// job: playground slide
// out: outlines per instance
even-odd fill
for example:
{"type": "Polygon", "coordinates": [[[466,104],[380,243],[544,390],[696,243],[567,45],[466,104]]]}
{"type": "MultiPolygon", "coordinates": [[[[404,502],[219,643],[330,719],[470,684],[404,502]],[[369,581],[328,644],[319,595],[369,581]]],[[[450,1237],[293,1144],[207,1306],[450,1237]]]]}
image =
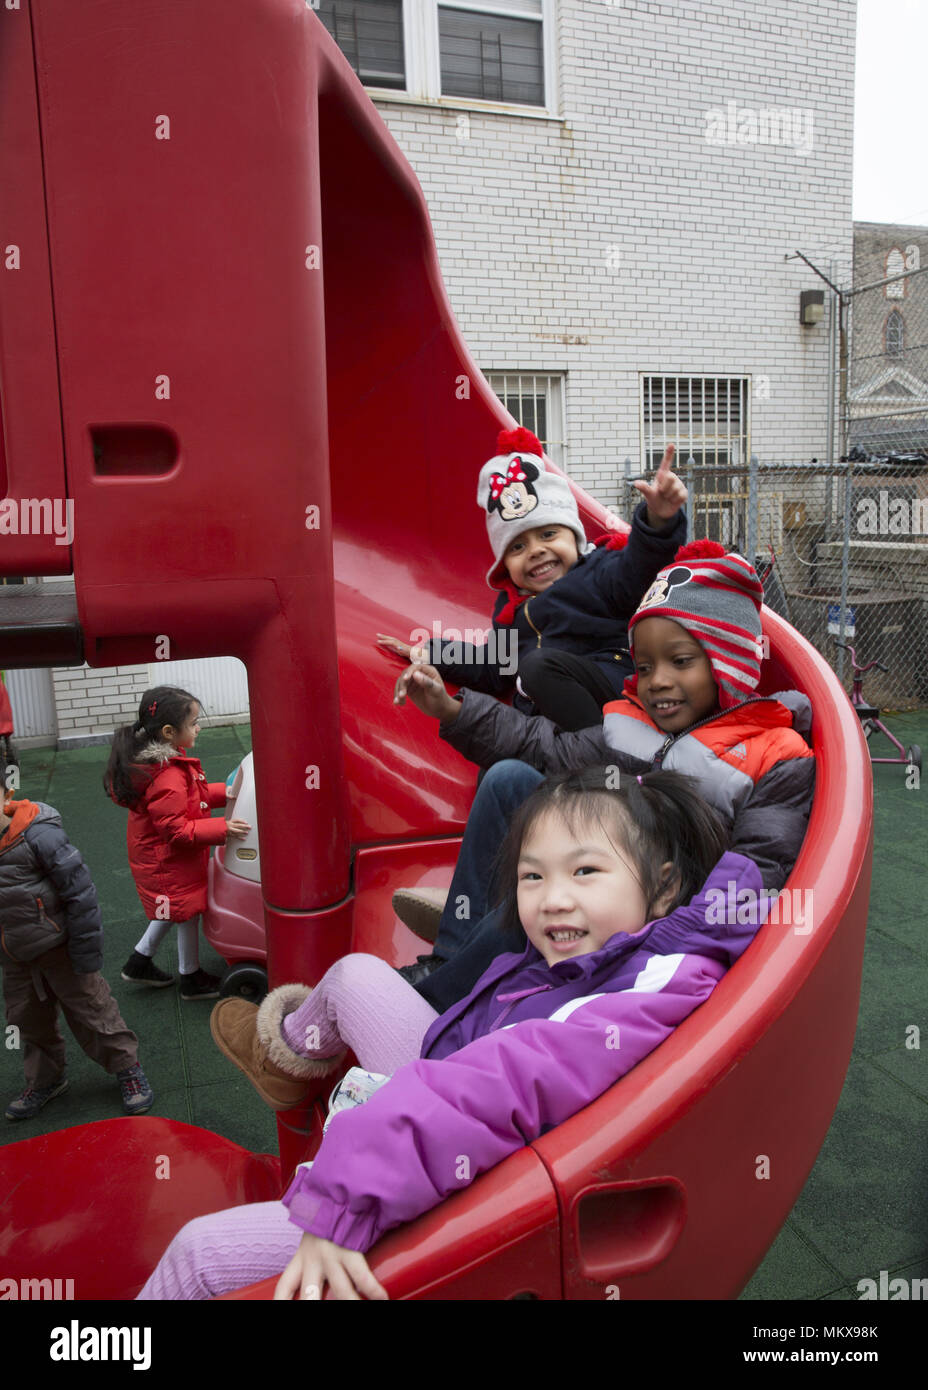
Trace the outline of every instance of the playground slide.
{"type": "MultiPolygon", "coordinates": [[[[465,348],[444,294],[422,192],[366,95],[304,0],[138,4],[101,0],[89,11],[62,0],[24,0],[22,11],[2,13],[0,116],[16,135],[0,149],[8,225],[17,227],[17,270],[0,277],[1,497],[69,503],[70,535],[22,527],[0,547],[3,574],[75,573],[76,609],[43,616],[22,596],[0,607],[0,665],[123,664],[234,653],[248,666],[270,980],[313,979],[349,948],[410,960],[417,945],[388,909],[393,886],[447,877],[473,789],[475,770],[437,740],[432,722],[390,703],[396,664],[373,647],[373,633],[485,625],[489,594],[481,576],[486,540],[474,497],[474,476],[506,418],[465,348]]],[[[815,1159],[839,1094],[853,1038],[869,884],[872,783],[861,730],[831,670],[791,628],[769,613],[765,691],[796,685],[812,697],[819,784],[809,835],[789,888],[814,894],[814,930],[769,926],[709,1000],[662,1047],[592,1106],[377,1247],[372,1263],[395,1297],[476,1298],[731,1297],[741,1289],[781,1226],[815,1159]]],[[[77,1297],[131,1297],[144,1278],[143,1262],[184,1220],[285,1180],[318,1132],[318,1107],[281,1121],[279,1170],[204,1131],[146,1118],[92,1125],[5,1148],[4,1270],[31,1273],[39,1250],[85,1280],[77,1297]],[[50,1192],[36,1157],[104,1142],[129,1183],[153,1125],[159,1147],[190,1175],[182,1219],[175,1194],[153,1191],[135,1253],[99,1266],[100,1235],[118,1250],[122,1203],[89,1164],[79,1182],[50,1192]]],[[[589,532],[605,530],[603,508],[577,493],[589,532]]]]}

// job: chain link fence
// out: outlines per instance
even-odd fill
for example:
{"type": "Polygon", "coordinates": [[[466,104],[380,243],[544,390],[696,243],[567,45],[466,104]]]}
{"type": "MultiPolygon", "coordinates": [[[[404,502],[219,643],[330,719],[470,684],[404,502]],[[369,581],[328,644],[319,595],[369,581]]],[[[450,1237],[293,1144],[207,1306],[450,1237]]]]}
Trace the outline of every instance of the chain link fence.
{"type": "Polygon", "coordinates": [[[854,289],[843,292],[846,303],[847,383],[841,394],[844,402],[844,451],[861,460],[924,452],[928,446],[928,266],[920,267],[918,246],[896,247],[886,258],[885,272],[891,277],[866,285],[861,278],[868,270],[883,269],[882,260],[862,254],[857,259],[854,289]]]}
{"type": "MultiPolygon", "coordinates": [[[[864,694],[874,705],[897,710],[928,704],[928,454],[912,450],[908,456],[880,460],[850,457],[839,463],[760,462],[755,456],[745,465],[707,465],[681,457],[676,465],[689,490],[689,537],[714,539],[751,558],[764,581],[766,603],[801,632],[832,665],[850,691],[852,670],[849,656],[837,643],[852,644],[862,666],[874,660],[889,668],[885,674],[875,670],[865,677],[864,694]]],[[[619,497],[620,512],[628,517],[638,499],[628,464],[624,496],[619,497]]]]}

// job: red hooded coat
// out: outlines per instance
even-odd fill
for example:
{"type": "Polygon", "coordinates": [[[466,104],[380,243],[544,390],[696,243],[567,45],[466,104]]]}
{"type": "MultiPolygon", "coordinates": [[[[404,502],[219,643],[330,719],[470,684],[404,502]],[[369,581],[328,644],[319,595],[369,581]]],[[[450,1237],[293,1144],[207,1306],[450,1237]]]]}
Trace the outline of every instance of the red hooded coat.
{"type": "Polygon", "coordinates": [[[205,910],[207,903],[207,872],[210,846],[225,843],[226,820],[211,817],[209,809],[226,805],[226,784],[207,782],[198,759],[184,756],[165,743],[150,743],[135,760],[143,766],[155,764],[155,772],[135,807],[130,810],[127,834],[129,863],[143,907],[149,918],[182,922],[205,910]]]}

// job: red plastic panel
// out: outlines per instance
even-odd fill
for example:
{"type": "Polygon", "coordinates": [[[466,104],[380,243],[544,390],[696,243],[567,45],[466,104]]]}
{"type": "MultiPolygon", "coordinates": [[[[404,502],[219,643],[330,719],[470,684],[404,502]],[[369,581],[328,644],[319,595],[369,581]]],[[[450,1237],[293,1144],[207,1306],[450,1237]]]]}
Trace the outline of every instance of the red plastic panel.
{"type": "Polygon", "coordinates": [[[134,1298],[178,1229],[192,1218],[242,1203],[274,1200],[280,1193],[279,1162],[273,1155],[256,1155],[208,1131],[167,1119],[135,1116],[84,1125],[5,1146],[0,1154],[3,1193],[0,1197],[0,1263],[4,1277],[73,1280],[74,1296],[78,1300],[134,1298]]]}
{"type": "Polygon", "coordinates": [[[60,371],[60,407],[75,515],[74,562],[80,620],[91,665],[233,653],[248,664],[260,806],[279,818],[264,851],[265,896],[287,910],[312,911],[344,899],[349,883],[348,802],[342,763],[333,588],[322,270],[315,251],[322,243],[314,51],[304,38],[319,23],[301,0],[271,0],[241,6],[168,0],[154,7],[100,2],[89,11],[66,0],[32,0],[44,165],[60,371]]]}
{"type": "MultiPolygon", "coordinates": [[[[558,1266],[559,1222],[557,1205],[548,1175],[530,1149],[524,1149],[478,1179],[465,1193],[455,1195],[408,1227],[389,1233],[368,1255],[372,1269],[393,1299],[496,1300],[518,1297],[557,1300],[563,1297],[558,1266]]],[[[225,1297],[232,1299],[271,1298],[276,1280],[267,1280],[225,1297]]]]}
{"type": "Polygon", "coordinates": [[[396,966],[412,963],[419,954],[430,950],[429,945],[414,934],[396,917],[391,904],[392,895],[398,888],[413,886],[447,888],[450,883],[461,841],[456,839],[421,841],[411,845],[387,846],[359,850],[355,858],[355,888],[357,899],[354,912],[352,950],[376,954],[396,966]]]}
{"type": "Polygon", "coordinates": [[[70,532],[61,433],[56,352],[32,38],[29,10],[0,7],[0,199],[0,428],[0,576],[68,574],[71,569],[70,532]]]}

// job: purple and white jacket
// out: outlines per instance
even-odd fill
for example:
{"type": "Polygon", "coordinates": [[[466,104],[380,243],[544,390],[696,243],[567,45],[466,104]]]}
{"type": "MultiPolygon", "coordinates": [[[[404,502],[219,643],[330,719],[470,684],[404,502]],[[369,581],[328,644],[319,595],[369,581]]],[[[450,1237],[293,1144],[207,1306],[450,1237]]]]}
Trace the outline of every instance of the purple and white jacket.
{"type": "Polygon", "coordinates": [[[618,933],[596,952],[548,965],[531,943],[521,954],[499,955],[468,996],[436,1019],[424,1038],[421,1058],[400,1069],[365,1105],[336,1115],[312,1168],[299,1168],[283,1199],[293,1222],[308,1232],[354,1250],[367,1251],[389,1229],[410,1221],[461,1188],[460,1155],[468,1155],[471,1180],[591,1103],[653,1050],[705,999],[755,936],[758,926],[713,921],[720,913],[708,910],[730,886],[761,895],[761,875],[752,860],[727,852],[692,902],[632,934],[618,933]]]}

